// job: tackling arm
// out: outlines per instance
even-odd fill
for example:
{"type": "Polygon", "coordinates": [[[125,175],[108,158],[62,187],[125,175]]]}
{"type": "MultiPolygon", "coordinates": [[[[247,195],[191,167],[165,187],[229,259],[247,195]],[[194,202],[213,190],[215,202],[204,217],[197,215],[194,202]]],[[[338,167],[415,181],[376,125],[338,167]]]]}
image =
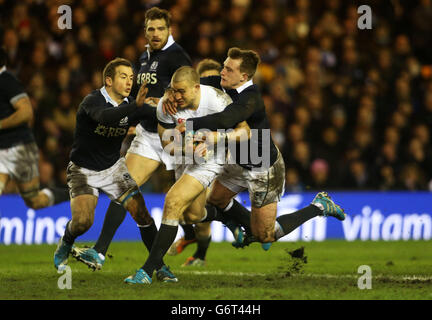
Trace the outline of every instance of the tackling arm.
{"type": "Polygon", "coordinates": [[[0,120],[0,129],[6,129],[19,126],[32,120],[33,118],[33,111],[30,100],[28,96],[24,96],[11,105],[17,110],[8,117],[0,120]]]}
{"type": "Polygon", "coordinates": [[[251,131],[249,126],[246,121],[242,121],[235,127],[233,131],[229,132],[227,132],[226,137],[229,143],[231,141],[240,142],[249,140],[251,136],[251,131]]]}
{"type": "Polygon", "coordinates": [[[206,128],[212,131],[219,129],[226,129],[233,128],[239,123],[248,119],[255,111],[257,105],[252,97],[246,97],[243,99],[239,99],[239,101],[234,102],[227,106],[223,111],[205,116],[188,119],[188,121],[192,121],[193,125],[193,129],[196,131],[200,129],[206,128]]]}

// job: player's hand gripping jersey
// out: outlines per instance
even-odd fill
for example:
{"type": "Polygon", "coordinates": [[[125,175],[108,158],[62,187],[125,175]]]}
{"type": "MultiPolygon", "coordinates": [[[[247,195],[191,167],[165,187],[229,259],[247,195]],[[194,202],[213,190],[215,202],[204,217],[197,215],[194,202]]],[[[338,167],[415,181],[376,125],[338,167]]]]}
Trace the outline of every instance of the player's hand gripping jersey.
{"type": "MultiPolygon", "coordinates": [[[[179,124],[184,122],[191,118],[200,117],[211,114],[217,113],[225,109],[226,106],[233,102],[227,94],[216,88],[204,85],[200,85],[201,91],[201,99],[197,109],[185,108],[179,108],[176,114],[172,115],[163,113],[162,108],[162,101],[159,102],[157,109],[157,117],[160,124],[166,128],[172,128],[179,124]]],[[[209,157],[206,162],[216,163],[216,159],[213,157],[209,157]]],[[[219,164],[224,162],[218,161],[219,164]]],[[[223,154],[221,154],[222,158],[223,154]]]]}

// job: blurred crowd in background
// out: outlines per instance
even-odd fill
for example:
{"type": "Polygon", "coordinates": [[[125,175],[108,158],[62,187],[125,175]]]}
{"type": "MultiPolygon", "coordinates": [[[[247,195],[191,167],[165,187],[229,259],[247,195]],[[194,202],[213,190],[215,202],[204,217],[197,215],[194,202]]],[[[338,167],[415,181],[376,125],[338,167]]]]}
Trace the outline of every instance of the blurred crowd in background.
{"type": "MultiPolygon", "coordinates": [[[[40,169],[42,185],[66,185],[65,171],[72,142],[76,111],[81,100],[94,89],[102,87],[101,71],[110,59],[120,56],[135,62],[146,49],[143,28],[145,10],[155,5],[171,11],[173,37],[190,54],[195,66],[202,58],[212,58],[223,63],[228,49],[233,46],[256,50],[263,60],[254,80],[260,87],[265,102],[274,140],[284,156],[286,167],[286,192],[328,189],[353,190],[432,190],[432,0],[411,1],[393,0],[356,1],[334,0],[176,0],[168,1],[146,0],[84,0],[76,1],[24,0],[16,1],[0,0],[0,38],[9,55],[8,69],[16,74],[27,89],[35,111],[34,130],[41,152],[40,169]],[[59,29],[57,7],[66,3],[72,7],[72,29],[59,29]],[[364,3],[372,8],[372,30],[359,30],[357,23],[361,14],[356,11],[364,3]]],[[[169,185],[166,174],[161,171],[146,185],[146,192],[165,192],[169,185]]]]}

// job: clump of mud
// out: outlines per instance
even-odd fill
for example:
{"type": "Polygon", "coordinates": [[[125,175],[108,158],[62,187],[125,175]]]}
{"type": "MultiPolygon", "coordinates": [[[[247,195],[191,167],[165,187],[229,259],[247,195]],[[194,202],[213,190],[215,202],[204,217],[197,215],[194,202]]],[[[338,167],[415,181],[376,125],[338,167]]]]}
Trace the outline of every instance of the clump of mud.
{"type": "Polygon", "coordinates": [[[305,251],[303,246],[301,247],[291,251],[288,249],[284,249],[287,254],[286,258],[285,260],[284,258],[283,265],[278,268],[282,271],[284,277],[289,277],[293,275],[294,274],[300,274],[304,272],[304,268],[307,263],[307,256],[305,256],[305,251]]]}

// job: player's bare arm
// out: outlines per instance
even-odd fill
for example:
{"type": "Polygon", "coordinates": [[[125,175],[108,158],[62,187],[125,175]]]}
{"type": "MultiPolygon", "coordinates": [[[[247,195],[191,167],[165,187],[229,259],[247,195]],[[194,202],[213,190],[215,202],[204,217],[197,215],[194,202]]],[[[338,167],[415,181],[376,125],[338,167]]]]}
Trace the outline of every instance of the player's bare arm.
{"type": "Polygon", "coordinates": [[[21,98],[12,105],[17,110],[8,117],[0,120],[0,129],[6,129],[19,126],[19,125],[30,122],[33,118],[33,112],[30,100],[27,96],[21,98]]]}

